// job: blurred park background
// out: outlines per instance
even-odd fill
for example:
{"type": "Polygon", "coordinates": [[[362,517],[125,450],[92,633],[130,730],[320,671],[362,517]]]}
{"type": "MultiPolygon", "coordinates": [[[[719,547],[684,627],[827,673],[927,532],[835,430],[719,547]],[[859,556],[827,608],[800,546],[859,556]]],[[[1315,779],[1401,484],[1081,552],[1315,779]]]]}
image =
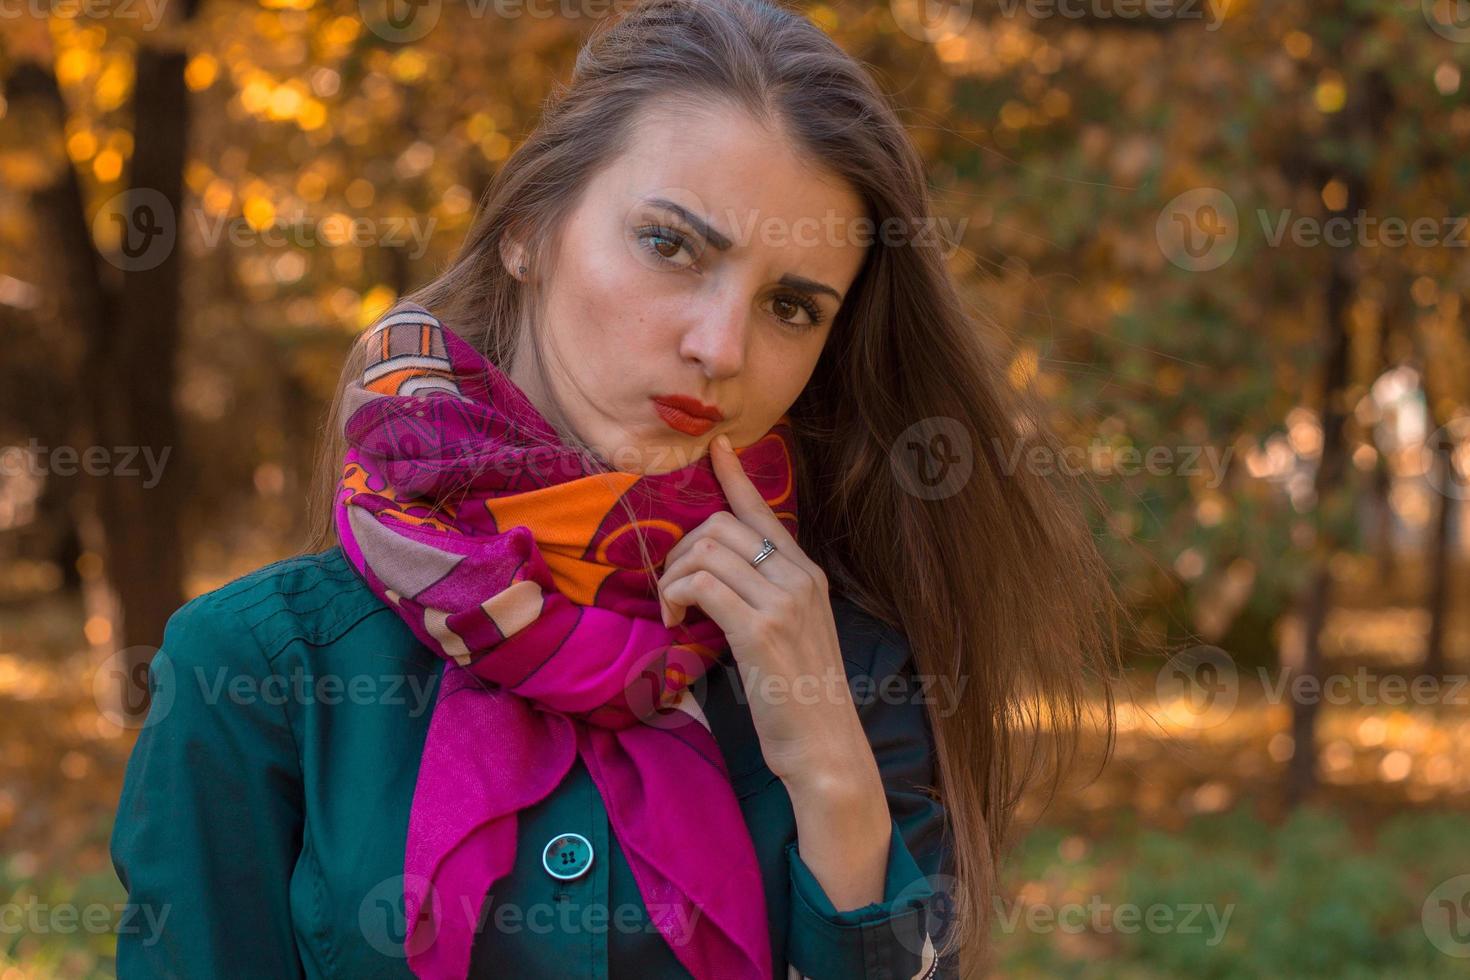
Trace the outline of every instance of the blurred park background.
{"type": "MultiPolygon", "coordinates": [[[[1107,505],[1094,521],[1126,599],[1162,651],[1130,659],[1114,756],[1102,769],[1085,759],[1055,798],[1026,801],[1027,836],[1007,865],[996,977],[1445,977],[1470,975],[1470,593],[1465,508],[1470,445],[1470,7],[1457,0],[982,0],[797,5],[878,75],[925,155],[954,270],[972,303],[1012,338],[1011,384],[1038,388],[1107,505]]],[[[585,35],[616,6],[587,0],[13,0],[0,11],[0,835],[0,978],[109,976],[122,891],[106,854],[113,810],[136,727],[107,697],[109,676],[142,663],[183,600],[306,546],[306,488],[325,404],[352,336],[454,254],[491,175],[524,136],[585,35]]]]}

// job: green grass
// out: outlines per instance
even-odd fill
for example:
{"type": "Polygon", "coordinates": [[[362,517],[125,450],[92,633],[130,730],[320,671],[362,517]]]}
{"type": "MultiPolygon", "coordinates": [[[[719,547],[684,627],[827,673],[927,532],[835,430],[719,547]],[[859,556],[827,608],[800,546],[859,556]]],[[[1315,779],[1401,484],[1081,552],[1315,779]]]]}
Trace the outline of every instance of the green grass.
{"type": "MultiPolygon", "coordinates": [[[[1281,826],[1268,826],[1242,807],[1227,813],[1196,818],[1179,834],[1140,826],[1128,810],[1115,815],[1107,835],[1081,842],[1069,828],[1045,826],[1033,831],[1007,864],[1007,881],[1013,888],[1028,882],[1035,907],[1002,905],[998,912],[1017,916],[1009,931],[998,919],[994,930],[999,952],[996,974],[1008,978],[1044,977],[1233,980],[1259,977],[1422,980],[1470,976],[1470,959],[1453,957],[1433,946],[1420,915],[1426,898],[1439,882],[1470,872],[1470,815],[1430,811],[1404,813],[1381,824],[1364,840],[1335,812],[1303,807],[1281,826]],[[1112,913],[1124,905],[1138,908],[1138,927],[1129,933],[1112,913]],[[1159,918],[1151,929],[1145,917],[1151,909],[1159,918]],[[1048,919],[1071,907],[1065,922],[1048,919]]],[[[105,907],[108,925],[115,929],[125,894],[109,868],[81,874],[34,868],[26,857],[12,854],[0,862],[0,893],[8,911],[0,935],[0,969],[18,965],[27,977],[112,977],[114,934],[67,925],[56,913],[80,917],[87,908],[105,907]],[[41,909],[42,929],[32,928],[32,909],[41,909]]],[[[105,847],[111,815],[103,815],[84,847],[105,847]]]]}
{"type": "Polygon", "coordinates": [[[1180,834],[1140,828],[1125,814],[1106,838],[1064,848],[1067,831],[1049,828],[1033,834],[1009,861],[1007,881],[1013,888],[1029,881],[1032,900],[1054,915],[1069,903],[1085,913],[1090,902],[1136,907],[1139,927],[1126,933],[1105,913],[1070,918],[1071,933],[1056,925],[1028,928],[1024,915],[1009,932],[997,924],[998,975],[1006,977],[1247,978],[1445,978],[1470,976],[1470,959],[1454,957],[1434,946],[1421,916],[1427,896],[1441,881],[1470,872],[1470,818],[1460,813],[1404,813],[1380,825],[1367,844],[1355,839],[1340,814],[1313,808],[1302,808],[1281,826],[1271,827],[1240,808],[1227,813],[1197,818],[1180,834]],[[1145,925],[1150,909],[1157,917],[1154,929],[1145,925]]]}
{"type": "Polygon", "coordinates": [[[7,967],[19,967],[21,977],[55,978],[114,977],[115,933],[127,895],[107,860],[97,867],[97,849],[105,850],[113,815],[99,814],[85,840],[75,851],[58,855],[52,868],[35,867],[35,860],[30,854],[6,854],[0,862],[0,976],[9,976],[7,967]],[[82,864],[92,864],[95,869],[81,873],[75,869],[82,864]],[[81,850],[89,850],[92,860],[82,860],[81,850]]]}

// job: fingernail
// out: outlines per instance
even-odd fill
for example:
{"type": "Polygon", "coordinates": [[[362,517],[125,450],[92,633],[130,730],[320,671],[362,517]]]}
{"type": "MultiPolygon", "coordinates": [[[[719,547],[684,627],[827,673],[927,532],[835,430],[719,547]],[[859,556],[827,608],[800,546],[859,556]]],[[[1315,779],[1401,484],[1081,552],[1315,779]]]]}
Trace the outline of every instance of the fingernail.
{"type": "Polygon", "coordinates": [[[722,449],[728,451],[732,448],[731,443],[727,435],[721,432],[716,438],[716,442],[719,443],[722,449]]]}

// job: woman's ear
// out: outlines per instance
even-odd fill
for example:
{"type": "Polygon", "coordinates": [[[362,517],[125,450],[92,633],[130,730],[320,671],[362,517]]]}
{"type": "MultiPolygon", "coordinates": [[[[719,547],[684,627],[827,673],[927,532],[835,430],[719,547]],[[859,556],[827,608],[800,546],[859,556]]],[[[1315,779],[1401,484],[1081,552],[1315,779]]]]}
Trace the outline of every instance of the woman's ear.
{"type": "Polygon", "coordinates": [[[501,240],[499,246],[499,251],[502,262],[506,269],[512,277],[519,280],[524,279],[529,264],[525,247],[517,240],[506,234],[501,240]]]}

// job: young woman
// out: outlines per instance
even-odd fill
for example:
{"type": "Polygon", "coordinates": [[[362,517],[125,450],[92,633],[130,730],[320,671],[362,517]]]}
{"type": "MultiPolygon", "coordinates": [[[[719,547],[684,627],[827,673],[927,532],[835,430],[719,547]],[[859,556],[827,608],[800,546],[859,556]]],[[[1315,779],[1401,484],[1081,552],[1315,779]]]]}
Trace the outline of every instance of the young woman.
{"type": "Polygon", "coordinates": [[[1074,737],[1087,676],[1113,663],[1115,600],[1072,488],[1008,462],[1056,443],[967,316],[930,227],[924,168],[900,122],[862,68],[808,21],[761,0],[649,0],[594,34],[539,126],[501,168],[456,262],[367,330],[345,369],[325,448],[321,546],[193,600],[175,615],[152,669],[155,702],[129,766],[111,849],[131,907],[118,943],[119,976],[886,978],[949,975],[980,961],[1013,804],[1035,768],[1012,763],[1024,739],[1074,737]]]}

